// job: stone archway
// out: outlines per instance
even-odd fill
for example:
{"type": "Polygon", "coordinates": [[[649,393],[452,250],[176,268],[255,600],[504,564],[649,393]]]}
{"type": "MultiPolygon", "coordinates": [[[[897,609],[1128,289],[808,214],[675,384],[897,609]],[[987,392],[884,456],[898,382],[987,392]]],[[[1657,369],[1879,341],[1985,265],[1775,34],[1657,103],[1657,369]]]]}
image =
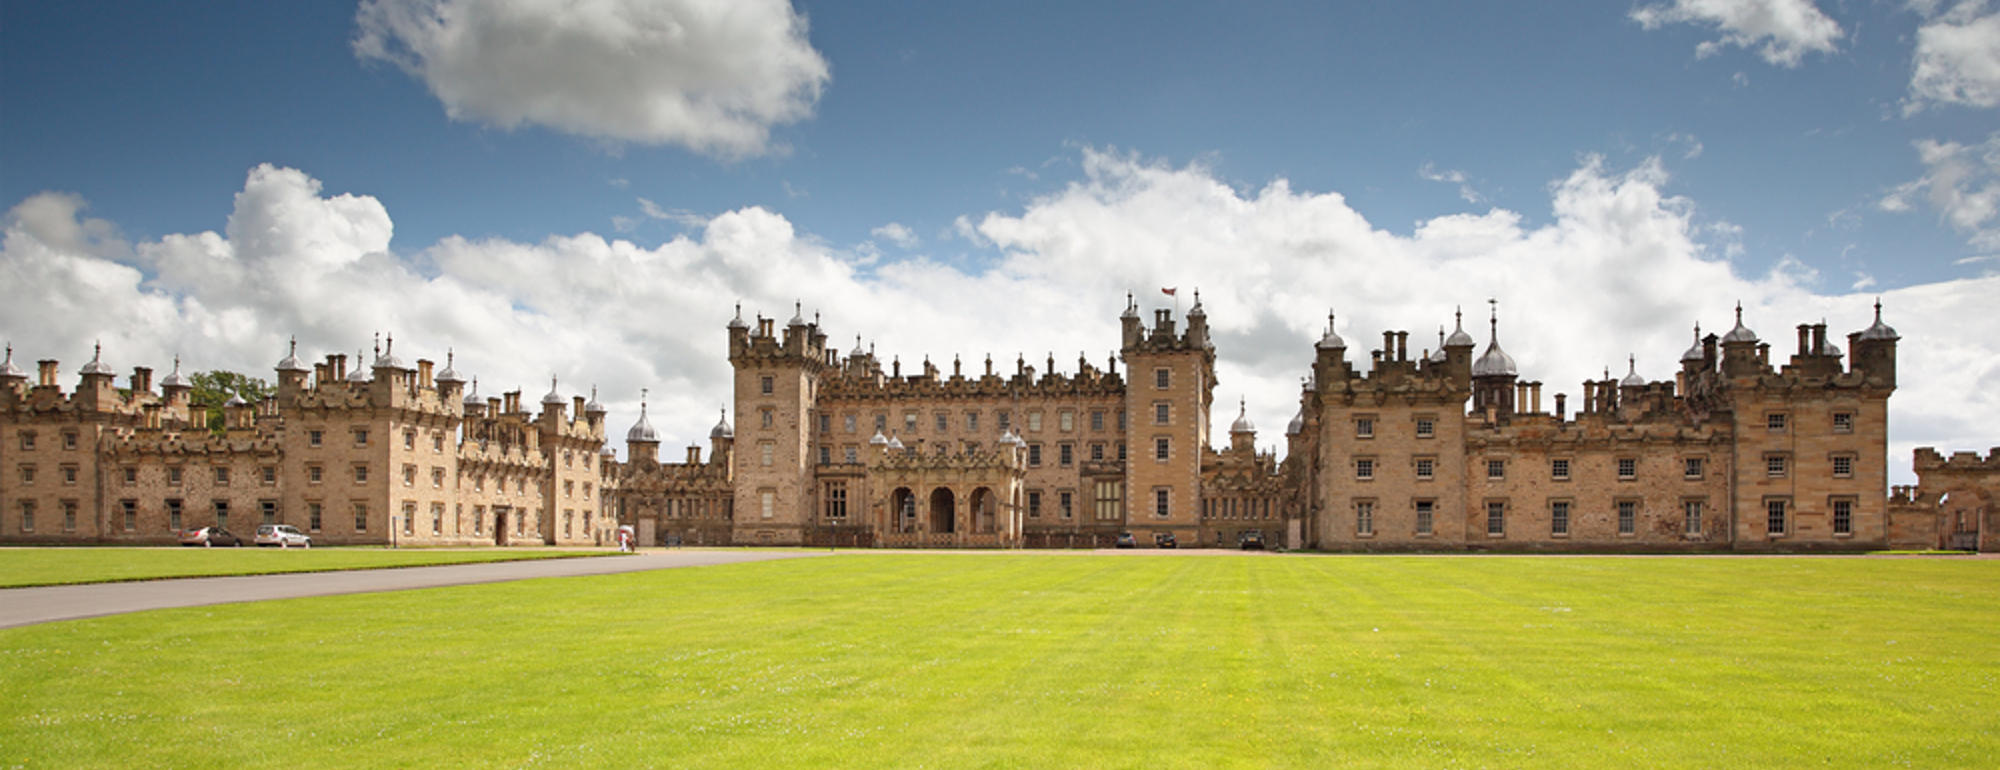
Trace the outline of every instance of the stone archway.
{"type": "Polygon", "coordinates": [[[892,492],[889,529],[895,532],[913,532],[916,526],[916,497],[908,487],[898,487],[892,492]]]}
{"type": "Polygon", "coordinates": [[[997,498],[993,491],[986,487],[979,487],[973,491],[971,498],[972,531],[981,534],[992,534],[996,527],[997,498]]]}
{"type": "Polygon", "coordinates": [[[956,531],[956,497],[949,488],[937,487],[930,495],[930,510],[929,531],[937,534],[952,533],[956,531]]]}

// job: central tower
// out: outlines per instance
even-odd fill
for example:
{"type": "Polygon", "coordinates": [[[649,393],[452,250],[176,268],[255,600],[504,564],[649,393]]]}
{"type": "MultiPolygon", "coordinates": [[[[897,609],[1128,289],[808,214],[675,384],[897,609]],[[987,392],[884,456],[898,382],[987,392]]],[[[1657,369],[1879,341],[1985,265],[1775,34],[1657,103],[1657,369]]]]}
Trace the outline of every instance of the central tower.
{"type": "Polygon", "coordinates": [[[1198,539],[1201,508],[1201,460],[1209,442],[1210,416],[1215,380],[1215,353],[1208,334],[1206,315],[1197,292],[1187,318],[1187,331],[1177,334],[1171,310],[1156,309],[1152,329],[1144,328],[1136,305],[1130,302],[1122,317],[1122,356],[1129,378],[1126,393],[1127,439],[1130,443],[1126,466],[1126,523],[1135,534],[1171,532],[1188,543],[1198,539]]]}
{"type": "Polygon", "coordinates": [[[740,310],[728,327],[737,419],[734,451],[733,543],[802,545],[811,510],[812,461],[810,455],[811,427],[819,383],[829,360],[825,335],[796,312],[779,338],[774,329],[775,320],[759,317],[754,330],[740,318],[740,310]]]}

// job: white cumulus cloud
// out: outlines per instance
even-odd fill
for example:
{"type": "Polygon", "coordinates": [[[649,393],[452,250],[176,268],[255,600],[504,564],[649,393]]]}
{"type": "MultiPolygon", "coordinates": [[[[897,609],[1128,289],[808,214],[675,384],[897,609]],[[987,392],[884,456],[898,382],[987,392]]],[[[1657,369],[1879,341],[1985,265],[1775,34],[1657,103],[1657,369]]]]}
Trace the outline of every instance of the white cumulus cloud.
{"type": "Polygon", "coordinates": [[[915,248],[919,243],[919,238],[907,227],[898,223],[893,222],[873,229],[871,235],[891,242],[902,248],[907,249],[915,248]]]}
{"type": "Polygon", "coordinates": [[[830,77],[827,62],[808,42],[805,19],[782,0],[367,0],[358,8],[354,50],[359,58],[393,63],[424,83],[454,119],[481,122],[507,129],[530,123],[585,137],[646,144],[673,144],[726,159],[771,152],[770,128],[808,118],[830,77]]]}
{"type": "Polygon", "coordinates": [[[1920,198],[1929,204],[1947,224],[1968,236],[1969,243],[1980,250],[2000,251],[2000,131],[1981,143],[1970,145],[1926,139],[1917,141],[1914,145],[1927,172],[1924,176],[1898,186],[1878,203],[1882,210],[1904,212],[1913,209],[1912,200],[1920,198]]]}
{"type": "Polygon", "coordinates": [[[1730,45],[1756,50],[1766,62],[1785,67],[1796,67],[1806,53],[1832,54],[1838,50],[1837,43],[1844,34],[1838,24],[1819,10],[1811,0],[1674,0],[1668,3],[1638,7],[1630,16],[1648,30],[1675,23],[1688,23],[1715,27],[1723,34],[1720,39],[1701,43],[1697,48],[1698,57],[1707,57],[1730,45]]]}
{"type": "MultiPolygon", "coordinates": [[[[1550,400],[1636,355],[1641,375],[1669,380],[1698,320],[1709,331],[1727,330],[1736,301],[1782,362],[1795,324],[1827,319],[1838,337],[1869,324],[1874,295],[1820,294],[1808,272],[1739,275],[1695,219],[1695,203],[1663,192],[1671,179],[1657,160],[1618,171],[1593,158],[1550,186],[1550,223],[1532,227],[1507,209],[1433,217],[1408,236],[1374,227],[1339,194],[1294,190],[1283,180],[1240,192],[1199,164],[1177,167],[1138,156],[1081,150],[1082,177],[1017,209],[963,218],[964,236],[999,253],[983,267],[965,268],[919,256],[855,270],[856,256],[800,232],[781,214],[758,206],[726,212],[656,248],[587,233],[528,242],[452,237],[403,256],[387,250],[392,224],[380,203],[366,195],[327,195],[302,171],[262,166],[250,173],[224,233],[175,234],[120,250],[72,233],[116,229],[81,217],[82,200],[49,193],[26,200],[7,215],[0,253],[0,322],[24,359],[61,358],[72,373],[100,337],[112,366],[166,366],[179,353],[191,369],[229,369],[267,376],[293,333],[307,358],[370,346],[375,332],[393,332],[405,361],[457,351],[457,366],[490,395],[520,387],[536,397],[555,374],[566,397],[596,385],[612,412],[613,446],[635,417],[642,387],[667,445],[702,442],[732,390],[723,328],[741,301],[744,317],[818,318],[838,349],[869,345],[915,372],[926,358],[944,370],[1013,372],[1016,362],[1073,373],[1080,357],[1099,367],[1112,364],[1126,291],[1137,292],[1142,309],[1175,306],[1158,288],[1176,286],[1184,313],[1198,288],[1217,340],[1219,404],[1246,397],[1264,447],[1280,443],[1330,306],[1355,363],[1364,367],[1383,330],[1408,330],[1417,356],[1462,305],[1468,330],[1486,344],[1487,298],[1498,299],[1500,340],[1550,400]]],[[[1989,310],[2000,276],[1903,288],[1882,293],[1888,321],[1902,331],[1902,389],[1892,403],[1892,468],[1906,481],[1909,450],[1917,445],[1981,449],[1994,443],[2000,408],[2000,321],[1989,310]]]]}
{"type": "Polygon", "coordinates": [[[1956,104],[1985,108],[2000,106],[2000,10],[1990,10],[1985,0],[1970,0],[1959,4],[1943,14],[1927,20],[1918,30],[1910,97],[1905,106],[1906,113],[1913,113],[1930,104],[1956,104]]]}

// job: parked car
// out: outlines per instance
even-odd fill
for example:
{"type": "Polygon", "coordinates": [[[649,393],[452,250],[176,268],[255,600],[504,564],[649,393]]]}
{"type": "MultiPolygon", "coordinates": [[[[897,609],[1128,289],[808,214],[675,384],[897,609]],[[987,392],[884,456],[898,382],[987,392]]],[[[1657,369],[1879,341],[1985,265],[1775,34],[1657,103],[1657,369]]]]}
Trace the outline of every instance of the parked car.
{"type": "Polygon", "coordinates": [[[179,537],[181,545],[190,546],[217,547],[215,546],[240,547],[242,543],[239,537],[220,527],[202,527],[181,532],[179,537]]]}
{"type": "Polygon", "coordinates": [[[1260,531],[1248,531],[1242,533],[1239,537],[1239,547],[1243,550],[1265,550],[1265,544],[1260,531]]]}
{"type": "Polygon", "coordinates": [[[285,549],[294,546],[311,548],[311,538],[290,525],[260,525],[253,540],[259,546],[277,546],[285,549]]]}
{"type": "Polygon", "coordinates": [[[1177,540],[1173,533],[1158,533],[1155,535],[1156,547],[1164,549],[1173,549],[1177,548],[1177,540]]]}
{"type": "Polygon", "coordinates": [[[1136,548],[1136,540],[1133,534],[1129,532],[1122,532],[1117,536],[1116,543],[1116,548],[1125,549],[1136,548]]]}

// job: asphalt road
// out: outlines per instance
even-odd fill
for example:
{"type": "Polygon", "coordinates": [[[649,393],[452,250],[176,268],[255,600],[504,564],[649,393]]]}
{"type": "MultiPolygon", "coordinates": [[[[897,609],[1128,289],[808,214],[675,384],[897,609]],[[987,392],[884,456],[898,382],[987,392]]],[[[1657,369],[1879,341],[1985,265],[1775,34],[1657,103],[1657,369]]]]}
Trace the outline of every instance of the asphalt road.
{"type": "Polygon", "coordinates": [[[0,628],[148,610],[292,598],[403,590],[543,578],[597,575],[686,567],[706,566],[827,555],[825,551],[812,552],[669,551],[610,557],[559,559],[403,568],[230,577],[176,579],[63,586],[0,589],[0,628]]]}

